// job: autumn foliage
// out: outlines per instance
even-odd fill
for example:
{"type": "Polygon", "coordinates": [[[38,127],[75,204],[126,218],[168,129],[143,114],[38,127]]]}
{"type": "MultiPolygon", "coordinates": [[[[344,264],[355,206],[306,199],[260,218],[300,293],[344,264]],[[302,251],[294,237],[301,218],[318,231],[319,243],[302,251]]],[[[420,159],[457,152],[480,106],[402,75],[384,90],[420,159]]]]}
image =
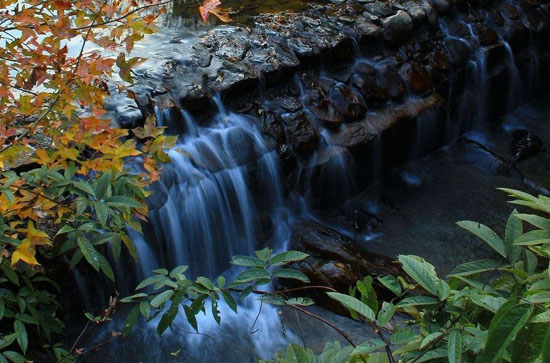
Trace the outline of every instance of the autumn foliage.
{"type": "MultiPolygon", "coordinates": [[[[127,226],[140,230],[140,220],[146,220],[146,187],[160,176],[158,163],[169,160],[163,149],[172,145],[176,139],[163,136],[161,129],[156,128],[154,118],[149,118],[142,127],[132,131],[114,127],[103,107],[104,100],[113,92],[119,92],[132,82],[131,68],[143,60],[129,56],[135,43],[145,35],[156,31],[155,23],[164,3],[158,0],[131,1],[119,0],[0,0],[0,291],[0,361],[22,359],[29,349],[29,336],[36,337],[31,345],[39,346],[64,328],[58,317],[58,305],[55,301],[55,282],[49,280],[48,270],[44,268],[47,260],[69,261],[67,269],[84,261],[113,280],[114,275],[106,256],[108,248],[116,258],[120,255],[122,245],[135,256],[133,245],[127,234],[127,226]],[[126,167],[129,157],[139,166],[131,170],[126,167]],[[119,54],[113,58],[104,54],[119,54]]],[[[70,352],[52,345],[55,355],[68,357],[70,352]]]]}

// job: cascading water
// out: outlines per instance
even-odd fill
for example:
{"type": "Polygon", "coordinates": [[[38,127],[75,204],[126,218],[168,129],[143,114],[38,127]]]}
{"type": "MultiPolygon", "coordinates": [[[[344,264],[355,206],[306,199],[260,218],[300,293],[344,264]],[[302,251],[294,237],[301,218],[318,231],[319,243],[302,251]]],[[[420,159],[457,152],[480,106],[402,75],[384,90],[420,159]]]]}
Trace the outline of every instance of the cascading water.
{"type": "MultiPolygon", "coordinates": [[[[252,255],[253,251],[267,245],[276,250],[287,249],[291,225],[294,219],[306,215],[313,218],[308,209],[321,199],[320,192],[338,204],[353,196],[357,191],[353,160],[345,148],[335,145],[328,130],[321,132],[319,145],[308,160],[300,160],[294,178],[295,190],[286,194],[278,155],[265,139],[258,127],[262,123],[250,117],[226,111],[220,97],[214,97],[219,112],[208,126],[200,126],[186,110],[179,110],[178,122],[174,122],[173,111],[155,108],[158,125],[181,134],[177,145],[169,152],[172,162],[165,166],[161,181],[153,187],[155,194],[150,206],[150,220],[144,238],[135,232],[130,232],[140,258],[135,272],[139,279],[147,277],[152,269],[160,266],[169,268],[182,264],[189,265],[191,276],[204,275],[212,277],[222,273],[230,277],[237,272],[228,266],[229,257],[237,254],[252,255]]],[[[222,326],[218,327],[213,318],[200,315],[198,323],[202,335],[192,334],[183,313],[176,320],[177,329],[163,335],[163,346],[153,350],[155,335],[154,322],[134,335],[136,351],[128,353],[120,346],[113,346],[119,356],[124,353],[126,360],[137,360],[144,356],[153,361],[165,360],[169,351],[184,347],[185,361],[251,361],[260,356],[268,357],[291,341],[298,341],[292,332],[281,329],[281,320],[275,308],[263,306],[260,317],[255,321],[261,305],[257,300],[248,299],[240,305],[238,316],[222,304],[222,326]]],[[[469,22],[459,21],[469,32],[464,36],[453,33],[446,22],[441,18],[441,30],[446,40],[462,43],[470,52],[463,90],[456,110],[448,110],[443,135],[436,134],[434,123],[443,116],[437,112],[428,112],[415,119],[407,160],[419,158],[435,148],[430,144],[442,139],[447,143],[487,120],[488,78],[487,53],[469,22]]],[[[506,65],[509,78],[508,106],[519,103],[518,91],[521,80],[530,89],[536,88],[536,75],[539,65],[536,55],[531,60],[527,81],[515,65],[513,52],[503,33],[498,36],[506,51],[506,65]]],[[[376,133],[374,125],[372,129],[371,156],[368,184],[374,184],[382,174],[384,136],[376,133]]],[[[364,58],[355,40],[356,64],[363,62],[376,67],[383,67],[384,60],[364,58]]],[[[417,174],[402,175],[412,184],[422,183],[417,174]]],[[[296,84],[303,100],[307,91],[298,78],[296,84]]],[[[450,82],[449,97],[454,97],[453,82],[450,82]]],[[[121,286],[121,290],[130,290],[133,286],[121,286]]],[[[315,120],[315,115],[306,108],[306,112],[315,120]]],[[[379,209],[372,205],[373,214],[379,209]]]]}

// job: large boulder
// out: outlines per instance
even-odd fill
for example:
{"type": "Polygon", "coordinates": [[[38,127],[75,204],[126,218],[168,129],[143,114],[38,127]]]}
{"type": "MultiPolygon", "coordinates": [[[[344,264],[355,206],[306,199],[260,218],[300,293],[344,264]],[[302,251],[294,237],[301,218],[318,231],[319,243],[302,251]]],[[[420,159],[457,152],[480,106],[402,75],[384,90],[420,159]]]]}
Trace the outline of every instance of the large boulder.
{"type": "MultiPolygon", "coordinates": [[[[317,285],[330,287],[339,291],[347,292],[350,286],[354,285],[356,281],[368,275],[375,277],[390,274],[395,276],[402,274],[399,264],[392,259],[388,257],[366,251],[349,237],[329,227],[313,221],[300,220],[293,225],[289,249],[305,252],[310,256],[305,260],[291,265],[291,267],[300,270],[310,279],[312,285],[317,285]]],[[[378,293],[383,295],[389,292],[375,281],[374,286],[378,293]]]]}

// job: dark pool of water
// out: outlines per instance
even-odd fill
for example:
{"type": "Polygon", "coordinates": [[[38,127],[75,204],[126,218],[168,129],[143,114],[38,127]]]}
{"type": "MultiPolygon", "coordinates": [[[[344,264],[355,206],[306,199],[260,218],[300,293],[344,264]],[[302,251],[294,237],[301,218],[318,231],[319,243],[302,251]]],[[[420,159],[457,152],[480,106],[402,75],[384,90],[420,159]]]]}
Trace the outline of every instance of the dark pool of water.
{"type": "MultiPolygon", "coordinates": [[[[262,14],[271,14],[284,11],[289,12],[299,12],[305,10],[308,4],[315,0],[222,0],[221,7],[229,12],[232,22],[229,24],[243,24],[252,25],[252,16],[262,14]]],[[[199,28],[210,27],[224,23],[214,16],[210,15],[208,25],[204,23],[199,14],[199,8],[204,0],[176,0],[170,10],[167,20],[169,26],[185,26],[199,28]]]]}

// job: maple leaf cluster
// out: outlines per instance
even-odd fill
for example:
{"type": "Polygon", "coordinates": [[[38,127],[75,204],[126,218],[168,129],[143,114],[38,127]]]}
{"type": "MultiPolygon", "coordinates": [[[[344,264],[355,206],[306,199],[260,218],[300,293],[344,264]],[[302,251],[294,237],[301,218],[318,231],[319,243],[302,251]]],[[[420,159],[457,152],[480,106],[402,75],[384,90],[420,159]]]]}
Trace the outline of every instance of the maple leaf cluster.
{"type": "MultiPolygon", "coordinates": [[[[148,211],[145,202],[149,194],[146,187],[160,178],[161,164],[170,160],[164,150],[174,145],[176,138],[163,135],[163,130],[156,127],[154,118],[148,118],[142,128],[127,130],[114,127],[104,108],[104,100],[113,92],[119,92],[133,82],[131,69],[144,60],[130,55],[135,43],[145,35],[157,31],[156,19],[164,12],[163,5],[170,1],[149,0],[0,0],[0,280],[16,289],[20,282],[19,276],[34,278],[38,275],[48,276],[45,260],[68,256],[68,268],[84,261],[113,281],[114,274],[106,256],[110,247],[112,256],[119,257],[122,245],[135,257],[134,247],[127,233],[127,225],[140,232],[140,221],[146,220],[148,211]],[[129,158],[139,167],[128,168],[129,158]],[[118,54],[111,58],[105,54],[118,54]]],[[[14,338],[8,344],[0,339],[0,361],[11,358],[1,351],[16,340],[23,355],[29,346],[25,324],[34,324],[50,336],[52,321],[44,328],[42,323],[50,318],[39,315],[40,309],[30,310],[21,304],[15,291],[13,301],[0,297],[0,322],[9,315],[14,321],[14,338]],[[18,314],[27,318],[13,318],[15,313],[10,306],[12,302],[21,308],[18,314]]]]}

